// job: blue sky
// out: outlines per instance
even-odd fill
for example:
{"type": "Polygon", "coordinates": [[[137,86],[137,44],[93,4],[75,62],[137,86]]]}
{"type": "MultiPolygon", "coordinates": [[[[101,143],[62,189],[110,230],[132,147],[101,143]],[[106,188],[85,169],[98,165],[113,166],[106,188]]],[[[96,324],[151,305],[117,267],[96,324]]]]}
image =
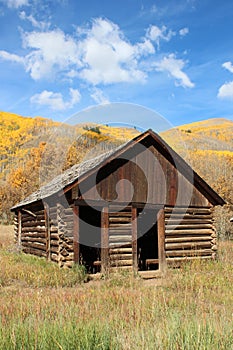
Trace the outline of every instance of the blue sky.
{"type": "MultiPolygon", "coordinates": [[[[127,103],[140,105],[158,113],[169,121],[173,126],[210,118],[224,118],[233,119],[233,2],[229,0],[220,1],[214,0],[178,0],[174,1],[128,0],[109,1],[85,0],[52,0],[48,1],[32,0],[0,0],[0,110],[19,114],[25,116],[41,116],[62,121],[91,106],[101,104],[106,107],[109,103],[127,103]]],[[[139,115],[136,121],[138,125],[144,125],[139,115]]],[[[130,123],[132,116],[124,121],[130,123]]]]}

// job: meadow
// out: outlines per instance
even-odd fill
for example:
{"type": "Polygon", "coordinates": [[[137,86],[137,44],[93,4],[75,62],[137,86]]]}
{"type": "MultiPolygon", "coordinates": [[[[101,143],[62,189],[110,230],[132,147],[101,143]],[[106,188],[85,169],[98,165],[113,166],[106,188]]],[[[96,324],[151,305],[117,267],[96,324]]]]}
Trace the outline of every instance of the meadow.
{"type": "Polygon", "coordinates": [[[125,273],[98,281],[88,281],[83,268],[59,269],[56,265],[34,257],[17,253],[13,244],[13,231],[11,226],[0,226],[0,350],[33,350],[58,350],[91,350],[98,349],[135,350],[144,349],[187,350],[191,349],[208,350],[233,349],[233,242],[220,242],[218,261],[203,262],[198,261],[185,265],[180,269],[169,270],[165,278],[145,281],[125,273]]]}

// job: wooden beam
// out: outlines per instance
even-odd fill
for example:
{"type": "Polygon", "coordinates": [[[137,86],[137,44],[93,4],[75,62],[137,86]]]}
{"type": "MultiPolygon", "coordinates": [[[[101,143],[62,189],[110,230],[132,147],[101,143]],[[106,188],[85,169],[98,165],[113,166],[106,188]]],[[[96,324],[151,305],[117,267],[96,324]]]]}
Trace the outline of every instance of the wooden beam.
{"type": "Polygon", "coordinates": [[[109,224],[109,211],[108,207],[104,207],[102,208],[101,219],[101,271],[102,273],[106,273],[108,268],[109,258],[109,242],[108,238],[109,224]]]}
{"type": "Polygon", "coordinates": [[[49,206],[45,201],[44,203],[44,210],[45,226],[45,230],[46,248],[46,259],[50,261],[51,259],[51,251],[50,246],[51,242],[50,233],[50,228],[49,211],[49,206]]]}
{"type": "Polygon", "coordinates": [[[21,248],[22,244],[21,240],[22,230],[22,214],[20,210],[18,212],[18,242],[17,242],[19,247],[21,248]]]}
{"type": "Polygon", "coordinates": [[[137,251],[137,208],[132,206],[132,252],[133,268],[135,274],[138,270],[138,266],[137,251]]]}
{"type": "Polygon", "coordinates": [[[79,206],[74,206],[73,209],[73,238],[74,256],[74,262],[77,264],[81,263],[80,262],[80,253],[79,236],[80,232],[79,217],[79,206]]]}
{"type": "Polygon", "coordinates": [[[164,209],[162,209],[158,211],[157,216],[158,237],[158,249],[159,265],[159,269],[161,272],[165,272],[166,268],[166,263],[165,244],[165,220],[164,209]]]}

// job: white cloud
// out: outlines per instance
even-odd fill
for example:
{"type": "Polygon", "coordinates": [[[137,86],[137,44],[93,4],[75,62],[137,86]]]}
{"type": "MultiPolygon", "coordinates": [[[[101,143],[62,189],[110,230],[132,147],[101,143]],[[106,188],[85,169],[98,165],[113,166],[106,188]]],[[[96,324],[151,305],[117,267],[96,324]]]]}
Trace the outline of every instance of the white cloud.
{"type": "Polygon", "coordinates": [[[182,86],[191,88],[195,86],[194,85],[190,80],[186,73],[185,73],[181,70],[185,67],[185,63],[182,59],[177,59],[174,54],[170,54],[169,56],[163,58],[160,62],[157,62],[153,65],[155,65],[157,71],[166,71],[172,75],[176,80],[177,84],[182,86]]]}
{"type": "Polygon", "coordinates": [[[101,83],[106,84],[122,82],[128,82],[141,81],[145,80],[146,76],[144,72],[138,68],[138,59],[152,51],[152,45],[150,45],[144,41],[133,45],[127,41],[117,25],[105,19],[98,18],[93,21],[92,26],[87,33],[85,38],[81,44],[82,56],[83,64],[85,68],[80,72],[80,76],[94,85],[100,84],[101,83]]]}
{"type": "Polygon", "coordinates": [[[231,81],[231,82],[223,84],[219,89],[218,93],[218,97],[224,99],[228,99],[233,100],[233,81],[231,81]]]}
{"type": "Polygon", "coordinates": [[[108,104],[109,102],[109,101],[105,95],[104,97],[103,91],[97,88],[93,88],[91,95],[91,96],[96,103],[99,104],[108,104]]]}
{"type": "Polygon", "coordinates": [[[231,62],[229,61],[224,63],[223,62],[222,67],[223,67],[232,73],[233,73],[233,66],[231,62]]]}
{"type": "Polygon", "coordinates": [[[24,64],[24,58],[15,54],[8,53],[7,51],[1,50],[0,53],[0,58],[4,60],[18,63],[24,64]]]}
{"type": "Polygon", "coordinates": [[[32,15],[28,15],[28,17],[25,11],[21,11],[19,15],[20,19],[23,20],[27,20],[36,28],[38,28],[42,30],[48,29],[50,26],[50,22],[37,21],[32,15]]]}
{"type": "Polygon", "coordinates": [[[186,27],[179,30],[180,37],[181,36],[182,37],[186,36],[189,32],[189,29],[186,27]]]}
{"type": "Polygon", "coordinates": [[[146,33],[146,37],[150,40],[156,42],[156,43],[159,48],[160,44],[161,39],[162,40],[166,41],[170,41],[173,36],[177,34],[176,33],[170,30],[168,30],[166,26],[162,26],[160,29],[159,27],[155,25],[151,25],[147,30],[146,33]]]}
{"type": "Polygon", "coordinates": [[[81,97],[79,91],[74,89],[70,88],[70,100],[65,102],[61,93],[57,93],[50,91],[45,90],[39,94],[35,94],[35,95],[31,97],[30,101],[35,104],[47,106],[51,109],[54,110],[63,110],[71,108],[80,101],[81,97]]]}
{"type": "MultiPolygon", "coordinates": [[[[137,42],[133,43],[128,40],[120,29],[118,25],[106,19],[101,18],[97,18],[92,21],[88,27],[78,27],[74,36],[65,34],[61,29],[51,30],[45,30],[43,22],[39,22],[32,16],[27,16],[23,10],[20,18],[29,20],[33,25],[40,29],[29,32],[22,32],[23,47],[28,53],[24,56],[20,56],[9,53],[5,51],[0,51],[0,57],[5,60],[17,62],[23,64],[25,69],[30,75],[33,80],[48,79],[70,80],[81,79],[93,86],[97,86],[101,84],[111,84],[125,82],[145,82],[151,69],[151,59],[148,60],[147,56],[155,55],[155,43],[159,46],[161,40],[168,41],[176,34],[164,26],[160,28],[152,24],[147,30],[145,37],[143,37],[137,42]]],[[[174,54],[164,58],[155,65],[157,70],[162,70],[167,71],[183,86],[193,87],[194,85],[182,70],[184,66],[184,61],[175,59],[174,54]]],[[[55,95],[57,103],[63,99],[55,95]]],[[[54,95],[50,95],[49,100],[54,100],[54,95]]],[[[43,97],[48,97],[48,90],[43,97]]]]}
{"type": "Polygon", "coordinates": [[[28,4],[28,0],[5,0],[2,2],[6,3],[6,5],[10,8],[18,8],[22,6],[27,6],[28,4]]]}
{"type": "Polygon", "coordinates": [[[65,35],[62,31],[58,30],[53,31],[41,32],[37,32],[25,33],[23,40],[25,48],[32,50],[25,58],[26,71],[30,73],[31,77],[35,80],[38,80],[44,78],[50,78],[55,72],[59,72],[64,74],[68,72],[74,64],[78,68],[81,64],[79,58],[78,45],[72,37],[65,35]]]}

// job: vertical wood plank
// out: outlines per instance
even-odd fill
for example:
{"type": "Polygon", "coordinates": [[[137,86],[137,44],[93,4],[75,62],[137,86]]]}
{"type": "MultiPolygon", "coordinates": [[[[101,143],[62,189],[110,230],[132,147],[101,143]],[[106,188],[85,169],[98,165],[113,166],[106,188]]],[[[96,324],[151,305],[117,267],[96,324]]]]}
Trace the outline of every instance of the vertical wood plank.
{"type": "Polygon", "coordinates": [[[132,251],[133,269],[133,270],[135,274],[138,270],[138,266],[137,251],[137,208],[133,206],[132,207],[132,251]]]}
{"type": "Polygon", "coordinates": [[[159,269],[161,272],[165,272],[166,268],[166,264],[165,245],[165,218],[164,209],[160,209],[157,214],[157,218],[158,236],[158,251],[159,265],[159,269]]]}
{"type": "Polygon", "coordinates": [[[101,271],[102,273],[106,273],[107,271],[109,259],[109,211],[108,207],[104,207],[102,208],[101,219],[101,271]]]}
{"type": "Polygon", "coordinates": [[[51,259],[51,241],[50,228],[49,211],[49,206],[45,201],[44,203],[44,207],[45,225],[45,230],[46,248],[46,259],[50,261],[51,259]]]}
{"type": "Polygon", "coordinates": [[[79,223],[79,206],[74,206],[73,209],[73,239],[74,257],[74,262],[77,264],[79,264],[80,260],[80,253],[79,236],[79,232],[80,228],[79,223]]]}
{"type": "Polygon", "coordinates": [[[22,237],[21,238],[22,234],[22,214],[20,210],[18,212],[18,245],[21,249],[22,243],[21,239],[22,237]]]}

